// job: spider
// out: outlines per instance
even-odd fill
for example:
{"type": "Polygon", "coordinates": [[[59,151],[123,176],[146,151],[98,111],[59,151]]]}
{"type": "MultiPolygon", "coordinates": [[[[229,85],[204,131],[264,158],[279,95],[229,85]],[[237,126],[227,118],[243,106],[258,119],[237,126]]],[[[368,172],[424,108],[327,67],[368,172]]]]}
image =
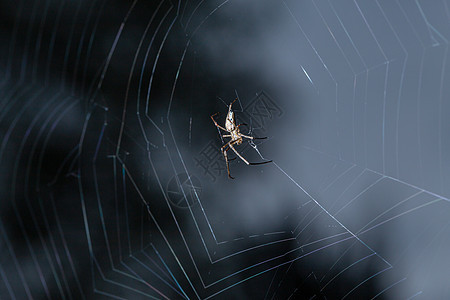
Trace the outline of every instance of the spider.
{"type": "Polygon", "coordinates": [[[263,162],[253,163],[248,162],[234,147],[233,145],[239,145],[243,142],[243,138],[247,138],[251,140],[260,139],[265,139],[268,137],[261,138],[257,138],[240,133],[239,126],[247,124],[242,124],[236,125],[234,115],[232,108],[233,103],[238,99],[236,98],[233,102],[229,104],[229,107],[225,124],[225,128],[219,125],[214,118],[215,116],[219,114],[218,112],[210,116],[214,123],[216,127],[229,133],[229,134],[222,136],[232,139],[221,147],[221,151],[224,156],[226,163],[228,175],[229,178],[234,179],[230,174],[229,165],[229,161],[227,157],[227,151],[231,149],[238,157],[248,165],[257,165],[264,164],[272,162],[272,160],[263,162]]]}

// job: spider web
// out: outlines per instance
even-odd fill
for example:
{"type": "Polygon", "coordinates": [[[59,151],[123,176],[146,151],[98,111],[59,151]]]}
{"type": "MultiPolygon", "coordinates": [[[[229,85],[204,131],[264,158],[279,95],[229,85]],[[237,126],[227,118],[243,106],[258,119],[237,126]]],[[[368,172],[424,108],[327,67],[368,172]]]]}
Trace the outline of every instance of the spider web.
{"type": "Polygon", "coordinates": [[[211,299],[269,299],[338,298],[435,299],[448,297],[449,253],[450,141],[446,116],[450,109],[448,79],[449,1],[342,1],[316,0],[300,1],[124,1],[47,1],[4,1],[0,6],[2,16],[0,56],[1,184],[2,196],[0,282],[0,298],[211,299]],[[237,98],[233,108],[243,133],[267,140],[247,141],[235,148],[250,162],[273,160],[271,164],[249,167],[237,157],[229,163],[234,180],[229,180],[220,147],[226,142],[209,117],[218,111],[217,121],[223,127],[228,104],[237,98]]]}

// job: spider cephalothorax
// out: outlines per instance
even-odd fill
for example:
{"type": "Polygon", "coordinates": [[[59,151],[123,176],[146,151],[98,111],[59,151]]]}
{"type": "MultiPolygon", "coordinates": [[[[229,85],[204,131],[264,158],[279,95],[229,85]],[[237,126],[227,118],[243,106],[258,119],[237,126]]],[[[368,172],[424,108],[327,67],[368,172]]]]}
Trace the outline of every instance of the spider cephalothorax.
{"type": "Polygon", "coordinates": [[[226,162],[227,170],[229,178],[234,179],[230,174],[229,165],[227,155],[227,151],[231,149],[236,155],[248,165],[258,165],[272,162],[271,160],[262,162],[254,163],[249,163],[241,154],[237,152],[233,145],[239,145],[243,142],[243,138],[247,138],[251,140],[258,139],[266,139],[264,138],[257,138],[240,133],[239,127],[246,124],[242,124],[236,125],[234,113],[232,110],[232,106],[236,99],[231,103],[230,103],[225,123],[225,128],[219,125],[214,118],[218,113],[211,115],[211,118],[214,123],[216,127],[229,133],[229,134],[223,136],[231,139],[226,144],[221,147],[221,150],[224,156],[226,162]]]}

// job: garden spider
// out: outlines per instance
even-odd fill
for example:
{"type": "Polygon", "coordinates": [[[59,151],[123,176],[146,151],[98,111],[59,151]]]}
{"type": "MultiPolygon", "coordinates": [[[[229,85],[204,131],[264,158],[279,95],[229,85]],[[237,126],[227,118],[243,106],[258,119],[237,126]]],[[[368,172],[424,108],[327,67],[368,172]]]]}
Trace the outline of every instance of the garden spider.
{"type": "Polygon", "coordinates": [[[239,126],[247,124],[240,124],[236,126],[234,116],[234,112],[232,111],[232,107],[233,103],[237,100],[237,98],[230,104],[225,123],[225,128],[219,125],[214,118],[214,116],[218,115],[218,112],[212,115],[211,114],[211,118],[214,123],[216,127],[229,133],[229,134],[222,136],[230,138],[232,139],[220,148],[224,156],[226,162],[227,170],[229,178],[234,179],[230,174],[228,158],[227,157],[227,151],[231,149],[234,153],[248,165],[257,165],[264,164],[272,162],[272,160],[268,161],[261,162],[255,163],[249,163],[241,154],[237,152],[233,145],[239,145],[243,142],[243,138],[247,138],[251,140],[260,139],[266,139],[266,137],[262,138],[257,138],[240,133],[239,126]]]}

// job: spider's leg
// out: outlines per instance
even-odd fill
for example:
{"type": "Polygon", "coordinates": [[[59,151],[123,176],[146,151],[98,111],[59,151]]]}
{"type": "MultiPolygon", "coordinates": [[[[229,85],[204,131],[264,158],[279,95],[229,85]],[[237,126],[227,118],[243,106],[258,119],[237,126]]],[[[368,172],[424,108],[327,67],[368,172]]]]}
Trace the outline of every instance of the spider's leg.
{"type": "Polygon", "coordinates": [[[253,163],[250,163],[250,165],[260,165],[273,162],[274,161],[271,160],[267,161],[253,163]]]}
{"type": "MultiPolygon", "coordinates": [[[[227,157],[228,162],[233,161],[237,158],[236,157],[230,158],[227,157]]],[[[229,146],[227,149],[222,152],[225,152],[229,150],[229,146]]]]}
{"type": "Polygon", "coordinates": [[[216,113],[210,116],[216,127],[217,127],[227,132],[229,131],[227,130],[223,127],[218,124],[214,118],[214,116],[218,114],[219,113],[216,113]]]}
{"type": "Polygon", "coordinates": [[[229,150],[224,148],[227,148],[232,141],[231,140],[225,144],[221,147],[221,151],[223,152],[229,150]]]}
{"type": "Polygon", "coordinates": [[[234,103],[235,102],[237,102],[235,101],[239,98],[235,98],[233,101],[233,102],[230,103],[229,108],[230,110],[231,108],[234,103]]]}
{"type": "MultiPolygon", "coordinates": [[[[234,103],[238,98],[235,98],[234,101],[229,104],[229,108],[227,116],[229,116],[231,111],[232,111],[232,106],[234,103]]],[[[230,122],[232,121],[230,120],[229,120],[230,122]]]]}
{"type": "Polygon", "coordinates": [[[234,151],[236,155],[240,157],[242,161],[243,160],[247,165],[250,165],[250,163],[239,153],[237,151],[232,145],[231,143],[229,146],[233,151],[234,151]]]}
{"type": "Polygon", "coordinates": [[[241,136],[249,139],[254,140],[267,139],[267,137],[258,138],[254,137],[241,134],[240,134],[241,136]]]}
{"type": "Polygon", "coordinates": [[[229,150],[229,146],[231,145],[231,141],[229,142],[223,146],[222,145],[221,150],[224,156],[226,163],[228,176],[230,179],[234,179],[235,178],[231,176],[229,168],[229,163],[227,155],[227,151],[229,150]],[[227,149],[224,148],[228,147],[227,148],[227,149]]]}
{"type": "Polygon", "coordinates": [[[244,135],[240,133],[240,136],[253,140],[255,138],[250,136],[244,135]]]}
{"type": "Polygon", "coordinates": [[[254,137],[245,135],[240,133],[240,136],[247,138],[252,140],[255,139],[254,137]]]}
{"type": "Polygon", "coordinates": [[[232,144],[229,145],[229,146],[236,154],[237,155],[248,165],[259,165],[269,163],[273,162],[271,161],[273,160],[261,162],[255,163],[249,163],[242,155],[238,153],[236,149],[234,148],[232,144]]]}
{"type": "Polygon", "coordinates": [[[232,177],[230,173],[229,164],[227,156],[227,151],[225,151],[223,152],[225,159],[227,168],[228,176],[230,179],[234,179],[234,177],[232,177]]]}

